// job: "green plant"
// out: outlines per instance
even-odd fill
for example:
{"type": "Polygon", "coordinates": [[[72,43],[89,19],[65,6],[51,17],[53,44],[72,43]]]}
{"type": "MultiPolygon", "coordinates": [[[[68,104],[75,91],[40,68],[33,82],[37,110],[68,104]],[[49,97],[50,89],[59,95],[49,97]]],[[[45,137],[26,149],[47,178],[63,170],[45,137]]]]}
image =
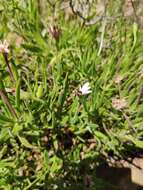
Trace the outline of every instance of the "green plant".
{"type": "MultiPolygon", "coordinates": [[[[57,18],[52,17],[52,22],[49,21],[53,12],[46,3],[44,5],[47,11],[42,10],[46,16],[39,10],[39,1],[31,0],[21,1],[13,0],[5,2],[6,1],[0,0],[1,22],[4,27],[0,31],[0,37],[10,42],[9,51],[4,58],[2,52],[0,56],[0,67],[1,71],[0,88],[0,187],[7,189],[48,189],[52,188],[65,189],[80,189],[84,188],[83,177],[90,172],[100,161],[100,157],[107,158],[110,154],[119,158],[128,158],[135,150],[139,150],[143,148],[142,137],[142,70],[143,72],[142,63],[143,58],[142,47],[142,33],[138,28],[137,24],[126,23],[121,17],[109,22],[97,23],[88,27],[81,24],[78,19],[67,21],[64,18],[64,14],[61,10],[57,14],[57,18]],[[89,82],[91,93],[83,96],[80,92],[80,87],[87,82],[89,82]],[[84,173],[82,169],[84,165],[84,173]],[[101,31],[101,24],[103,24],[101,31]]],[[[92,188],[95,189],[98,184],[94,183],[92,188]]]]}

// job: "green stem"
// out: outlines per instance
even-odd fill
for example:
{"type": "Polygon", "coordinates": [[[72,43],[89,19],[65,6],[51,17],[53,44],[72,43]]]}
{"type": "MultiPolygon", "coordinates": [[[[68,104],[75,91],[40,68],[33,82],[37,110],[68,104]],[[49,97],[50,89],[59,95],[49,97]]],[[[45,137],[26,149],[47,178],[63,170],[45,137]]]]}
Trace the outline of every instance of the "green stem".
{"type": "Polygon", "coordinates": [[[105,32],[106,24],[106,20],[103,20],[102,27],[101,35],[100,44],[98,52],[98,57],[100,55],[103,47],[104,39],[105,32]]]}

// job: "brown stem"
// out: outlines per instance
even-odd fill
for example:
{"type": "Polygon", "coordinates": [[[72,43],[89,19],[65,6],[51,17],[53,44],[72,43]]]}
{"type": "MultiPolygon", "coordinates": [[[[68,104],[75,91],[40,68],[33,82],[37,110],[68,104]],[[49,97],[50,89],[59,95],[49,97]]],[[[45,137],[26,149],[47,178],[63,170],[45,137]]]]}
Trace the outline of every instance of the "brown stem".
{"type": "Polygon", "coordinates": [[[0,90],[0,95],[4,103],[5,103],[9,110],[12,115],[17,118],[17,117],[16,113],[11,104],[9,101],[9,100],[5,92],[5,90],[0,90]]]}
{"type": "Polygon", "coordinates": [[[15,83],[15,81],[12,70],[10,66],[8,58],[8,54],[7,53],[3,53],[4,58],[7,66],[8,68],[9,74],[12,81],[13,82],[15,83]]]}
{"type": "Polygon", "coordinates": [[[139,105],[142,97],[143,97],[143,85],[140,90],[139,94],[137,98],[137,105],[139,105]]]}

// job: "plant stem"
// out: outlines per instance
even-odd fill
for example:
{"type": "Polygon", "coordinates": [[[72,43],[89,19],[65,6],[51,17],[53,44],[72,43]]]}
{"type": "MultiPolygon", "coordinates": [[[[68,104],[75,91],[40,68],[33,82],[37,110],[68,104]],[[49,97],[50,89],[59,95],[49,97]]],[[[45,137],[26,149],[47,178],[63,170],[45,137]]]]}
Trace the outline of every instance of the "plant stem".
{"type": "Polygon", "coordinates": [[[0,95],[2,99],[2,100],[5,104],[9,110],[12,115],[12,116],[17,118],[17,117],[16,113],[11,104],[9,101],[8,97],[6,96],[8,95],[6,95],[4,90],[0,90],[0,95]]]}
{"type": "Polygon", "coordinates": [[[0,76],[0,96],[2,99],[2,100],[9,110],[12,115],[12,116],[17,118],[17,115],[9,100],[6,93],[3,81],[2,82],[1,74],[0,76]]]}
{"type": "Polygon", "coordinates": [[[15,83],[15,81],[12,70],[10,66],[8,58],[8,54],[7,53],[3,53],[4,58],[7,66],[8,68],[9,73],[11,80],[11,81],[15,83]]]}

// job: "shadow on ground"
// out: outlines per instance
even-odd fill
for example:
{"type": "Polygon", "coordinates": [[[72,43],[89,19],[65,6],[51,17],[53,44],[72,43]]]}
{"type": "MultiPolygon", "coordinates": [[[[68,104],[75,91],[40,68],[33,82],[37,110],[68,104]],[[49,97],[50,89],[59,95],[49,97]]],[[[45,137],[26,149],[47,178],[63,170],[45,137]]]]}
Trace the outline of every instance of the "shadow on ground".
{"type": "MultiPolygon", "coordinates": [[[[72,170],[69,170],[69,167],[65,168],[65,171],[67,171],[67,175],[66,175],[61,179],[57,179],[59,180],[55,182],[54,180],[49,182],[45,187],[49,187],[50,184],[57,184],[57,190],[143,190],[143,186],[141,186],[132,182],[131,168],[123,168],[113,167],[109,166],[106,162],[102,162],[97,168],[95,159],[94,162],[88,159],[86,160],[82,160],[79,164],[75,164],[71,166],[72,170]],[[93,166],[91,170],[91,165],[93,166]]],[[[48,190],[54,190],[54,188],[48,188],[48,190]]],[[[47,190],[47,188],[43,189],[47,190]]]]}
{"type": "Polygon", "coordinates": [[[143,190],[143,186],[138,185],[132,182],[131,179],[131,169],[129,168],[121,168],[111,167],[106,164],[104,164],[102,165],[96,169],[96,174],[97,178],[103,180],[103,188],[102,186],[102,181],[101,184],[98,188],[97,186],[97,190],[143,190]]]}

